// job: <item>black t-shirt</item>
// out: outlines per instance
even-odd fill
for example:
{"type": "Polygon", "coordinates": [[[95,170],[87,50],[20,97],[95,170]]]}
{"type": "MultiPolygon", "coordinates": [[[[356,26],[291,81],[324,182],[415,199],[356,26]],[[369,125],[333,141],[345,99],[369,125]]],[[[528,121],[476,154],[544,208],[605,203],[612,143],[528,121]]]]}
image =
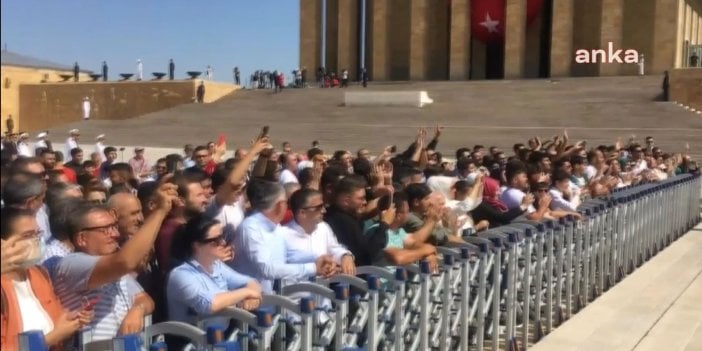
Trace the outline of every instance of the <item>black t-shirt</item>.
{"type": "Polygon", "coordinates": [[[351,251],[355,258],[357,266],[370,265],[379,258],[387,244],[388,239],[387,232],[388,226],[382,222],[377,226],[372,228],[365,234],[364,229],[363,221],[335,206],[331,206],[325,215],[325,220],[332,229],[340,243],[345,246],[351,251]]]}

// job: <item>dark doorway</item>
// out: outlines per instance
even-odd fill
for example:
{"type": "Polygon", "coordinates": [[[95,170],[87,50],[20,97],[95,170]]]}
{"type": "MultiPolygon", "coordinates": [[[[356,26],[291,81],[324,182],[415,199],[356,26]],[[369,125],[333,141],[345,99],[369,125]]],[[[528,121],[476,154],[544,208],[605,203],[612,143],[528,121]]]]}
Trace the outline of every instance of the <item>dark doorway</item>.
{"type": "Polygon", "coordinates": [[[498,43],[492,43],[487,45],[485,50],[486,58],[486,65],[485,69],[486,75],[486,79],[504,79],[504,42],[500,42],[498,43]]]}
{"type": "Polygon", "coordinates": [[[553,0],[545,0],[542,9],[542,22],[540,40],[539,69],[539,78],[546,78],[550,77],[550,61],[551,49],[552,27],[553,4],[553,0]]]}

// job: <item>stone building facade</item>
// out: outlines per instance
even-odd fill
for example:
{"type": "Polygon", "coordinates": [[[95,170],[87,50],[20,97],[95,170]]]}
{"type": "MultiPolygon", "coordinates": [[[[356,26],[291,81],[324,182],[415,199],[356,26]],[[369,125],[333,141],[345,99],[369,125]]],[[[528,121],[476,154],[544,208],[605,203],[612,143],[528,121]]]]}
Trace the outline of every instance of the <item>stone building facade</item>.
{"type": "Polygon", "coordinates": [[[694,52],[702,57],[702,0],[300,0],[300,67],[306,67],[310,80],[319,66],[331,71],[348,69],[351,77],[358,78],[360,69],[366,68],[372,80],[458,80],[496,78],[514,79],[547,77],[635,75],[639,73],[640,64],[603,62],[575,63],[577,49],[589,50],[634,49],[644,62],[644,74],[659,74],[668,69],[687,67],[694,52]],[[476,27],[503,31],[499,40],[486,41],[477,34],[476,27]],[[486,12],[485,7],[499,4],[499,16],[486,12]]]}

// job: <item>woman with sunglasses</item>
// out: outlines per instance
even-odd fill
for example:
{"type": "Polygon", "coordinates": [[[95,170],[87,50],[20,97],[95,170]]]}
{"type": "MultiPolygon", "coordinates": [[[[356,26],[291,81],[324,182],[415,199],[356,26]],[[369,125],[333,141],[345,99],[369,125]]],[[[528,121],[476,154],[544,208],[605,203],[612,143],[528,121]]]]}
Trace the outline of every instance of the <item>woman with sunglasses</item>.
{"type": "MultiPolygon", "coordinates": [[[[194,324],[200,319],[229,307],[238,307],[251,310],[259,307],[261,296],[261,287],[254,279],[238,273],[222,262],[222,259],[231,254],[223,233],[221,223],[198,214],[181,227],[177,233],[171,249],[173,259],[179,264],[170,272],[167,283],[168,319],[194,324]]],[[[227,319],[213,318],[208,320],[205,326],[216,325],[227,327],[228,323],[227,319]]]]}

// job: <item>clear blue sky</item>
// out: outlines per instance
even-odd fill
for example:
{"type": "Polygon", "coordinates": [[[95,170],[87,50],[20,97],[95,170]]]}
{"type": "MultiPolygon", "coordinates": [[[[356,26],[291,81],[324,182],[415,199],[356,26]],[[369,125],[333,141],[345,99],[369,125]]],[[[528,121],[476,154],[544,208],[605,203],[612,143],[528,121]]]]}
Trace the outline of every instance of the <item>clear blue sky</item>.
{"type": "Polygon", "coordinates": [[[115,79],[118,73],[133,73],[136,69],[136,59],[142,59],[145,76],[151,77],[150,72],[167,72],[168,59],[173,58],[176,64],[176,77],[185,77],[185,70],[204,71],[208,63],[213,67],[215,80],[232,81],[232,68],[239,65],[243,80],[255,69],[277,69],[289,74],[298,65],[299,35],[299,0],[215,0],[209,1],[165,0],[152,1],[144,0],[1,0],[1,41],[11,51],[68,65],[78,61],[81,69],[99,71],[102,60],[108,61],[111,79],[115,79]]]}

